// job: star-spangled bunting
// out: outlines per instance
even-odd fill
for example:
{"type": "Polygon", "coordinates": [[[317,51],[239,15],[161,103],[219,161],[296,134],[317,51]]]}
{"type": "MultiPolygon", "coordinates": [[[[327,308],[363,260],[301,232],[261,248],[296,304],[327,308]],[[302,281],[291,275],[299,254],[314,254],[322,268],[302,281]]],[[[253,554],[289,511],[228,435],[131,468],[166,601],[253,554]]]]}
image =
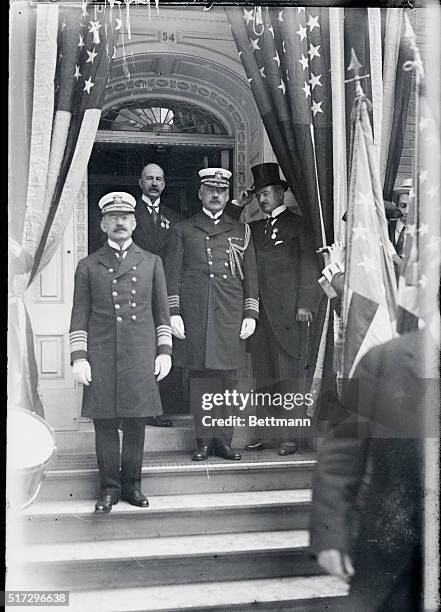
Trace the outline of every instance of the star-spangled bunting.
{"type": "Polygon", "coordinates": [[[433,116],[423,93],[420,97],[419,141],[418,164],[416,171],[418,182],[417,189],[412,190],[410,199],[403,259],[404,263],[399,281],[398,300],[398,329],[400,333],[405,333],[429,323],[431,316],[439,309],[437,293],[440,289],[441,237],[440,173],[441,155],[440,129],[433,116]]]}
{"type": "Polygon", "coordinates": [[[56,113],[55,130],[52,140],[58,151],[51,151],[52,158],[60,160],[59,167],[50,170],[56,178],[55,187],[47,191],[51,194],[48,215],[36,252],[31,281],[50,256],[55,244],[53,237],[56,233],[52,227],[61,224],[66,206],[64,192],[73,189],[71,185],[76,173],[84,175],[95,136],[110,71],[112,59],[109,55],[109,50],[114,53],[117,35],[115,31],[117,24],[110,7],[106,6],[99,12],[96,7],[84,3],[82,7],[60,7],[57,62],[54,91],[56,113]]]}
{"type": "Polygon", "coordinates": [[[319,207],[331,207],[330,197],[332,189],[332,146],[330,130],[332,122],[329,46],[329,15],[327,10],[313,7],[286,7],[282,9],[269,7],[227,9],[235,41],[250,84],[265,123],[267,117],[271,126],[267,131],[280,164],[302,211],[316,226],[319,222],[319,207]],[[280,136],[284,140],[283,147],[279,145],[275,121],[279,122],[280,136]],[[312,179],[305,181],[305,175],[312,179]]]}
{"type": "MultiPolygon", "coordinates": [[[[333,161],[330,48],[329,37],[329,9],[313,7],[258,7],[254,8],[225,7],[232,33],[251,90],[277,160],[318,246],[331,243],[333,236],[333,161]]],[[[325,342],[324,336],[327,302],[323,299],[318,306],[311,340],[307,348],[305,337],[300,341],[299,352],[305,355],[310,351],[310,363],[320,363],[317,354],[325,342]]],[[[314,375],[311,367],[305,379],[314,375]]],[[[244,167],[244,175],[250,171],[244,167]]]]}

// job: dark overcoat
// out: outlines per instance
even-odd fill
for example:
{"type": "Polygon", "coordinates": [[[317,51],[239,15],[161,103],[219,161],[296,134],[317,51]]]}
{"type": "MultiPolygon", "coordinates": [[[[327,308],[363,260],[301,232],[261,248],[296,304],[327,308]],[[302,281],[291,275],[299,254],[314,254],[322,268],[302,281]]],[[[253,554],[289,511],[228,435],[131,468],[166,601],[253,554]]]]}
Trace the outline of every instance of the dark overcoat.
{"type": "Polygon", "coordinates": [[[132,236],[135,243],[145,250],[160,256],[163,262],[165,258],[171,233],[171,229],[180,219],[179,213],[161,203],[159,207],[159,217],[158,222],[154,225],[152,217],[147,208],[147,205],[141,198],[136,201],[135,214],[137,225],[132,236]]]}
{"type": "Polygon", "coordinates": [[[159,353],[171,354],[171,333],[164,271],[160,257],[142,250],[134,242],[121,262],[107,243],[102,248],[80,261],[76,272],[73,305],[70,330],[71,360],[86,358],[91,364],[92,380],[90,386],[84,386],[82,416],[94,418],[142,417],[155,415],[162,411],[158,387],[154,374],[154,360],[159,353]]]}
{"type": "Polygon", "coordinates": [[[256,263],[252,239],[246,225],[232,219],[224,214],[216,225],[203,211],[174,226],[165,265],[171,315],[181,315],[184,321],[186,340],[174,339],[174,360],[177,365],[198,370],[208,369],[227,370],[242,368],[246,363],[245,342],[239,338],[242,322],[245,317],[258,318],[258,291],[256,263]],[[240,270],[235,266],[231,267],[231,258],[245,247],[246,234],[249,242],[242,255],[237,255],[240,261],[240,270]]]}
{"type": "MultiPolygon", "coordinates": [[[[424,413],[428,406],[435,419],[439,402],[439,383],[425,373],[428,356],[432,353],[433,365],[439,367],[439,351],[427,332],[417,330],[373,349],[361,360],[352,380],[346,387],[342,403],[347,416],[324,438],[319,447],[318,467],[313,488],[313,501],[311,527],[311,546],[316,553],[323,550],[336,549],[352,555],[356,574],[352,581],[348,611],[387,610],[413,611],[418,609],[420,560],[421,528],[423,492],[422,480],[423,458],[422,454],[423,428],[428,415],[424,413]]],[[[429,426],[428,432],[437,430],[429,426]]]]}
{"type": "MultiPolygon", "coordinates": [[[[317,281],[320,275],[313,238],[302,217],[287,209],[277,216],[271,231],[265,235],[265,219],[254,221],[249,224],[251,230],[256,256],[259,287],[259,296],[275,337],[286,352],[293,356],[298,356],[300,346],[301,332],[300,324],[296,320],[297,308],[307,308],[313,313],[317,310],[319,298],[319,290],[317,281]]],[[[256,332],[247,342],[247,347],[250,352],[257,352],[265,350],[265,338],[261,335],[259,325],[257,325],[256,332]]],[[[229,203],[226,210],[228,214],[238,219],[243,209],[236,205],[229,203]]]]}

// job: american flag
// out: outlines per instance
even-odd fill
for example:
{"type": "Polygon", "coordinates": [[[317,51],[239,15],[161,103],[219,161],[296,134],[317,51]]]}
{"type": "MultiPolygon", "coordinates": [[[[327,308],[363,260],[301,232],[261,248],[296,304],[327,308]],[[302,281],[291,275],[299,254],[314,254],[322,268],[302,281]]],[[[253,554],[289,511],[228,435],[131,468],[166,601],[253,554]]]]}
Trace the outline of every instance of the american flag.
{"type": "Polygon", "coordinates": [[[343,298],[343,330],[342,373],[345,378],[352,377],[356,366],[369,349],[393,338],[395,334],[396,314],[396,283],[391,254],[391,246],[389,241],[378,166],[374,152],[372,131],[368,114],[366,97],[357,98],[354,104],[353,145],[350,176],[346,242],[345,287],[343,298]]]}
{"type": "Polygon", "coordinates": [[[332,134],[331,83],[329,57],[329,10],[315,7],[246,7],[242,9],[226,9],[230,20],[233,35],[250,85],[270,139],[274,152],[304,216],[311,222],[317,237],[323,238],[324,228],[332,230],[332,134]]]}
{"type": "Polygon", "coordinates": [[[44,202],[38,214],[45,224],[38,229],[35,225],[35,214],[28,216],[27,238],[36,244],[30,251],[36,251],[30,283],[52,257],[59,243],[59,238],[70,216],[73,204],[78,196],[85,176],[99,121],[112,60],[116,53],[116,41],[122,22],[114,2],[103,5],[82,3],[79,7],[60,7],[56,67],[54,83],[55,111],[52,127],[52,135],[44,202]]]}
{"type": "Polygon", "coordinates": [[[398,329],[402,334],[429,322],[432,315],[439,311],[438,296],[440,289],[441,242],[440,231],[441,208],[440,203],[440,176],[441,154],[439,126],[436,122],[424,95],[420,95],[419,105],[420,111],[418,125],[417,180],[409,209],[404,252],[404,266],[399,280],[398,303],[398,329]]]}

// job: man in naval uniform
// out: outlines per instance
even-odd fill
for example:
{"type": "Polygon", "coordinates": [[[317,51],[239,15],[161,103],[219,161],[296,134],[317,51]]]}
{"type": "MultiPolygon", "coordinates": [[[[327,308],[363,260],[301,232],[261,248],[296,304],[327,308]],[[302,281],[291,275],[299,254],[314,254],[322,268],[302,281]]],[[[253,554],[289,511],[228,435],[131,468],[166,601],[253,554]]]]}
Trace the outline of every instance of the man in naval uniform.
{"type": "Polygon", "coordinates": [[[96,513],[107,513],[120,498],[135,506],[148,507],[148,501],[141,491],[141,478],[146,418],[162,410],[157,383],[167,375],[171,367],[171,335],[165,278],[161,258],[138,247],[131,238],[135,226],[135,199],[129,193],[113,192],[102,197],[99,203],[102,215],[101,228],[107,235],[107,242],[98,250],[79,262],[76,273],[70,332],[71,361],[75,380],[84,385],[82,416],[94,419],[96,450],[100,479],[100,495],[95,507],[96,513]],[[119,427],[123,432],[122,453],[120,457],[119,427]]]}
{"type": "MultiPolygon", "coordinates": [[[[137,224],[133,234],[133,239],[138,246],[145,250],[160,256],[163,262],[166,254],[172,226],[180,220],[180,213],[164,205],[162,197],[166,184],[163,168],[156,163],[147,163],[142,169],[138,182],[142,192],[141,197],[136,201],[135,215],[137,224]]],[[[163,407],[172,407],[177,388],[181,389],[182,384],[178,370],[173,369],[171,375],[159,385],[163,407]]],[[[146,420],[149,426],[169,427],[173,425],[172,421],[162,415],[153,415],[146,420]]]]}
{"type": "MultiPolygon", "coordinates": [[[[248,351],[252,353],[253,369],[257,388],[261,389],[278,382],[301,377],[301,333],[300,322],[311,322],[318,302],[317,280],[319,276],[313,239],[302,217],[290,211],[284,202],[284,194],[288,187],[287,183],[281,178],[278,163],[262,163],[251,168],[254,179],[254,188],[243,193],[240,201],[234,200],[227,208],[227,213],[238,220],[245,205],[250,204],[254,195],[266,218],[250,223],[257,263],[260,303],[260,316],[256,331],[247,344],[248,351]]],[[[297,443],[288,432],[283,432],[279,452],[280,456],[296,452],[297,443]]],[[[264,441],[258,439],[247,445],[245,450],[260,450],[264,448],[264,441]]]]}
{"type": "MultiPolygon", "coordinates": [[[[253,334],[259,310],[256,261],[249,227],[230,218],[223,212],[229,198],[229,180],[232,172],[221,168],[207,168],[199,171],[201,183],[198,195],[202,203],[202,210],[191,218],[176,224],[173,229],[165,266],[171,318],[172,332],[176,339],[174,343],[175,363],[189,369],[190,379],[205,379],[212,392],[214,384],[220,394],[235,378],[235,371],[246,366],[245,339],[253,334]]],[[[191,406],[194,417],[198,448],[193,455],[193,460],[205,460],[211,451],[224,459],[238,460],[242,457],[231,448],[233,427],[205,427],[202,423],[201,397],[195,392],[191,397],[191,406]]],[[[228,416],[227,405],[214,406],[210,414],[214,419],[228,416]]]]}

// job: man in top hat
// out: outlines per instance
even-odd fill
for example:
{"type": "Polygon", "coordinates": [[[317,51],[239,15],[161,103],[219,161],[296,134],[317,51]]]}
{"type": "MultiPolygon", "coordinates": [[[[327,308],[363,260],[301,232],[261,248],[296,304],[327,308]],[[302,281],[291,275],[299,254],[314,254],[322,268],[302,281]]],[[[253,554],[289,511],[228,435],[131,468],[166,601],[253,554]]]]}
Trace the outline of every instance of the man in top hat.
{"type": "Polygon", "coordinates": [[[395,205],[396,209],[401,215],[397,218],[388,220],[388,226],[389,238],[393,245],[398,256],[402,257],[405,241],[408,207],[412,185],[412,179],[405,179],[400,187],[397,187],[393,192],[392,199],[395,205]]]}
{"type": "MultiPolygon", "coordinates": [[[[300,322],[311,322],[318,302],[317,280],[319,276],[313,239],[302,218],[289,210],[284,202],[284,194],[288,187],[287,182],[281,179],[278,163],[262,163],[251,168],[254,179],[254,187],[242,194],[240,201],[233,200],[226,211],[238,220],[244,206],[249,205],[254,195],[266,218],[250,223],[257,263],[260,304],[260,316],[256,331],[248,342],[248,350],[252,353],[253,369],[258,389],[274,383],[301,376],[301,333],[300,322]]],[[[284,431],[279,451],[279,455],[289,455],[297,450],[296,442],[284,431]]],[[[246,450],[262,450],[265,444],[258,440],[246,446],[246,450]]]]}
{"type": "MultiPolygon", "coordinates": [[[[166,184],[163,167],[155,163],[147,163],[141,170],[138,183],[142,192],[141,197],[136,201],[135,214],[137,224],[133,234],[133,238],[137,245],[145,250],[159,255],[164,262],[172,226],[180,220],[180,214],[164,204],[163,195],[166,184]]],[[[164,407],[172,404],[176,385],[181,385],[180,377],[171,375],[159,385],[164,407]]],[[[173,425],[171,420],[161,415],[155,415],[147,419],[147,425],[162,427],[169,427],[173,425]]],[[[172,369],[172,374],[177,373],[172,369]]]]}
{"type": "MultiPolygon", "coordinates": [[[[199,391],[205,386],[200,380],[197,393],[195,379],[206,379],[206,390],[222,393],[230,383],[234,383],[236,370],[246,365],[245,341],[254,331],[259,312],[256,261],[249,227],[230,218],[223,212],[229,197],[229,180],[232,172],[222,168],[207,168],[199,171],[201,183],[198,195],[202,205],[202,210],[189,219],[174,225],[165,265],[171,318],[172,332],[175,337],[174,344],[175,363],[189,369],[192,386],[191,405],[194,417],[198,449],[193,455],[193,460],[205,460],[211,451],[226,459],[237,460],[241,458],[240,454],[231,448],[233,428],[220,426],[208,427],[202,424],[203,413],[199,391]]],[[[228,416],[228,406],[221,405],[212,407],[211,416],[221,418],[228,416]]]]}
{"type": "Polygon", "coordinates": [[[146,418],[162,409],[157,383],[167,375],[171,367],[171,335],[165,278],[161,258],[138,247],[132,240],[132,233],[136,226],[135,211],[135,200],[129,193],[113,192],[102,197],[98,204],[101,209],[101,230],[107,234],[107,242],[98,250],[79,262],[76,273],[70,332],[71,361],[75,380],[84,385],[82,415],[94,419],[96,450],[100,479],[100,495],[95,507],[96,513],[107,513],[120,498],[135,506],[148,507],[148,501],[141,491],[141,476],[146,418]],[[121,426],[123,433],[122,452],[121,456],[118,430],[121,426]]]}

